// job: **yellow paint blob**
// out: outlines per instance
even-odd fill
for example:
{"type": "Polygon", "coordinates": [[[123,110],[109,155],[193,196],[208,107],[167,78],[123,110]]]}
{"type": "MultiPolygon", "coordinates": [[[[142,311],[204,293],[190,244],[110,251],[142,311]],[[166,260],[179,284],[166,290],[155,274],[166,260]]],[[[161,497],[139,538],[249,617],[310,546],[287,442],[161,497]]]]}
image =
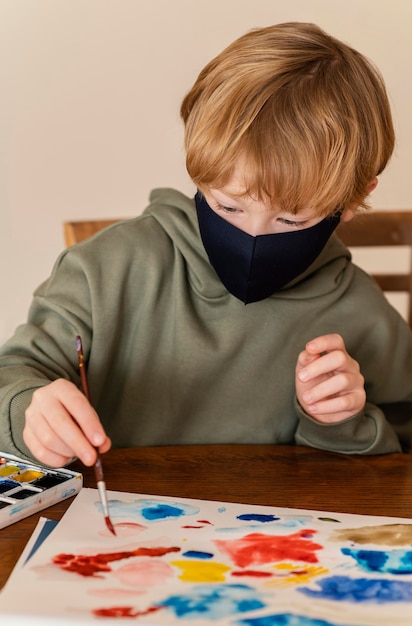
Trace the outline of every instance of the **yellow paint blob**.
{"type": "Polygon", "coordinates": [[[0,468],[0,476],[10,476],[13,474],[14,474],[19,471],[19,468],[17,466],[13,466],[9,465],[10,466],[7,466],[0,468]]]}
{"type": "Polygon", "coordinates": [[[19,482],[29,482],[41,477],[45,474],[44,473],[39,471],[31,470],[27,470],[20,475],[16,477],[15,476],[15,480],[19,482]]]}
{"type": "Polygon", "coordinates": [[[329,573],[329,570],[319,565],[298,565],[291,563],[279,563],[272,568],[275,570],[275,575],[280,576],[267,582],[266,585],[275,586],[289,586],[309,583],[313,578],[329,573]]]}
{"type": "Polygon", "coordinates": [[[215,582],[225,582],[225,573],[232,568],[229,566],[222,563],[199,561],[201,560],[192,560],[188,561],[180,560],[178,561],[172,561],[171,564],[181,569],[182,573],[179,577],[182,581],[189,582],[206,582],[210,583],[215,582]]]}

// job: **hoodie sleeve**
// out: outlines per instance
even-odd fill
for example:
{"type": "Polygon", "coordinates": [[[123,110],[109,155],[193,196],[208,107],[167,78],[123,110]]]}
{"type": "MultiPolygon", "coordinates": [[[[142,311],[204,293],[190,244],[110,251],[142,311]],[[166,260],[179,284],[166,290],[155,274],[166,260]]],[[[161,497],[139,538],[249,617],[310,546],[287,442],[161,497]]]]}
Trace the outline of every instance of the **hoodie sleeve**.
{"type": "Polygon", "coordinates": [[[31,402],[32,396],[35,390],[59,378],[64,378],[78,384],[77,357],[74,338],[77,333],[81,334],[87,349],[90,343],[91,327],[89,306],[84,304],[90,301],[87,277],[76,256],[65,251],[59,258],[49,279],[36,289],[30,309],[27,322],[17,328],[13,336],[0,349],[0,449],[19,456],[32,457],[22,438],[25,421],[25,411],[31,402]]]}
{"type": "Polygon", "coordinates": [[[346,350],[358,363],[363,376],[367,402],[361,412],[339,423],[327,424],[318,421],[305,413],[295,397],[295,410],[298,420],[295,441],[299,444],[342,453],[370,455],[412,451],[412,333],[407,323],[390,304],[382,292],[367,274],[355,266],[350,281],[337,306],[340,316],[332,306],[327,321],[327,332],[339,332],[344,339],[346,350]],[[337,331],[335,319],[344,319],[337,331]]]}
{"type": "Polygon", "coordinates": [[[373,455],[402,452],[402,448],[395,430],[387,420],[384,413],[380,408],[369,403],[365,405],[364,411],[338,423],[327,424],[319,422],[304,412],[296,399],[296,409],[299,421],[295,437],[296,444],[342,453],[353,454],[373,455]]]}

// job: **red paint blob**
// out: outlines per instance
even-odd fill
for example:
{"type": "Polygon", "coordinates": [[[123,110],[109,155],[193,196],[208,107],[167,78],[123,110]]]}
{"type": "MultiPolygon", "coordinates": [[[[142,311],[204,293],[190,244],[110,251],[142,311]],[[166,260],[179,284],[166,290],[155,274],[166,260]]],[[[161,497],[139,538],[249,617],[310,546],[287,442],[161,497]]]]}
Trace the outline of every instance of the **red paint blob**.
{"type": "Polygon", "coordinates": [[[189,529],[199,529],[204,527],[204,525],[213,525],[210,521],[206,520],[197,520],[198,524],[202,524],[200,525],[183,525],[182,528],[189,529]]]}
{"type": "Polygon", "coordinates": [[[241,577],[245,576],[252,577],[260,578],[267,577],[272,577],[273,575],[272,573],[263,571],[255,570],[251,570],[245,569],[247,570],[233,571],[231,573],[232,576],[241,577]]]}
{"type": "Polygon", "coordinates": [[[164,607],[154,606],[142,611],[137,611],[131,607],[125,607],[114,607],[98,609],[93,610],[92,613],[97,617],[129,618],[133,618],[148,615],[155,612],[159,610],[164,607]]]}
{"type": "Polygon", "coordinates": [[[200,529],[204,527],[202,526],[186,525],[183,525],[182,528],[187,529],[200,529]]]}
{"type": "Polygon", "coordinates": [[[252,565],[263,565],[284,560],[301,561],[312,563],[317,563],[318,561],[315,551],[323,548],[322,545],[312,542],[311,538],[316,531],[312,530],[302,530],[293,534],[284,536],[268,535],[260,533],[252,533],[239,539],[231,540],[216,540],[215,543],[221,551],[228,555],[237,566],[242,567],[249,567],[252,565]]]}
{"type": "Polygon", "coordinates": [[[84,555],[62,554],[56,555],[53,559],[53,563],[57,565],[63,570],[70,571],[85,577],[92,577],[99,573],[112,571],[108,564],[109,562],[140,556],[158,557],[173,552],[179,552],[181,548],[177,547],[162,548],[164,547],[150,548],[141,547],[131,551],[92,555],[84,555]]]}

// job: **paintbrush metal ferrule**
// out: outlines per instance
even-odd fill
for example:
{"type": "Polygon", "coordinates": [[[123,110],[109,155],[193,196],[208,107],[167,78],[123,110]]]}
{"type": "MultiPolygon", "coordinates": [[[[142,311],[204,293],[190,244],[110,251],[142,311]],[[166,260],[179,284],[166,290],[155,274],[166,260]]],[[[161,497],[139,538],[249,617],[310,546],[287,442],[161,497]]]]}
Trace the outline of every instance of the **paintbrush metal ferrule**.
{"type": "Polygon", "coordinates": [[[97,481],[97,486],[105,518],[109,516],[109,512],[107,496],[106,491],[106,486],[104,481],[97,481]]]}
{"type": "MultiPolygon", "coordinates": [[[[103,470],[98,448],[95,446],[96,456],[96,460],[94,466],[96,481],[100,499],[107,528],[108,528],[113,535],[117,535],[109,515],[109,509],[106,490],[106,486],[104,481],[103,470]]],[[[78,334],[76,337],[76,347],[78,358],[78,364],[81,382],[82,391],[90,403],[90,397],[84,356],[81,338],[78,334]]]]}
{"type": "Polygon", "coordinates": [[[109,513],[109,509],[107,497],[106,486],[104,481],[98,481],[97,486],[103,511],[105,522],[107,527],[113,535],[117,535],[116,534],[114,527],[111,521],[109,513]]]}
{"type": "Polygon", "coordinates": [[[96,449],[97,458],[94,467],[97,486],[105,520],[106,525],[112,534],[116,535],[115,530],[110,518],[106,487],[103,474],[103,470],[101,461],[99,453],[97,447],[96,449]]]}
{"type": "Polygon", "coordinates": [[[97,458],[94,468],[95,472],[97,486],[105,520],[106,525],[107,527],[113,535],[116,535],[113,524],[112,524],[109,513],[109,507],[108,502],[105,482],[103,476],[102,466],[100,457],[97,449],[96,448],[97,458]]]}

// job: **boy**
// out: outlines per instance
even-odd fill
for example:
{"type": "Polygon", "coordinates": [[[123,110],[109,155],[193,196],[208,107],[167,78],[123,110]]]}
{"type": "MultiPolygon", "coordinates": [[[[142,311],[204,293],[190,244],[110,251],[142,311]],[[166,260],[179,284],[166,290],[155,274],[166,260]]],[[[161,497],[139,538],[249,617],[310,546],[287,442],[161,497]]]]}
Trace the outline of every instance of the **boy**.
{"type": "MultiPolygon", "coordinates": [[[[103,453],[113,445],[117,447],[193,443],[297,443],[345,453],[374,454],[401,451],[401,444],[390,414],[381,410],[384,405],[412,402],[412,337],[409,329],[368,276],[351,264],[349,252],[332,233],[340,221],[350,220],[372,190],[393,152],[394,135],[387,95],[380,74],[362,55],[310,24],[291,23],[255,30],[238,39],[205,67],[182,104],[188,171],[198,190],[194,201],[171,189],[152,192],[150,205],[141,217],[119,224],[62,253],[49,280],[36,290],[28,320],[0,351],[0,449],[35,458],[51,467],[65,465],[76,455],[88,466],[95,461],[94,445],[103,453]],[[83,337],[93,409],[80,391],[75,336],[83,337]]],[[[412,416],[404,424],[406,447],[410,439],[412,416]]]]}

